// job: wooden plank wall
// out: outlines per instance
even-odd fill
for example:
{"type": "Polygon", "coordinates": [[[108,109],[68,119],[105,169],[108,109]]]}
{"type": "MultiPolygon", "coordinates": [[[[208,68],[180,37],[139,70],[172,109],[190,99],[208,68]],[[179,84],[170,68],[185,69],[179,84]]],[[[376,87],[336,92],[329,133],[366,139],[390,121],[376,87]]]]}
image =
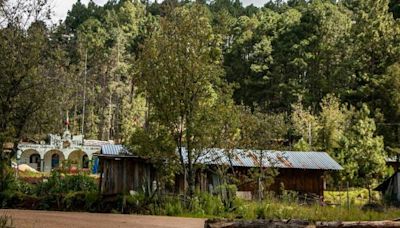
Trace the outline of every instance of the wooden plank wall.
{"type": "Polygon", "coordinates": [[[101,193],[109,195],[114,194],[127,193],[131,190],[138,191],[144,191],[151,190],[151,183],[155,176],[152,172],[152,168],[150,164],[144,162],[139,160],[129,159],[113,160],[115,159],[101,159],[101,171],[103,175],[101,179],[101,193]]]}

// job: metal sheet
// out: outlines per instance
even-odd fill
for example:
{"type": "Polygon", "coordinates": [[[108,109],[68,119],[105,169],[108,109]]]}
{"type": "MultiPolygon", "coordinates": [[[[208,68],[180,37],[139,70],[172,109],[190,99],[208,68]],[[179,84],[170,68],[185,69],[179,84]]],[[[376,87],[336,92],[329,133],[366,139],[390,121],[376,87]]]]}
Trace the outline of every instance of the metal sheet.
{"type": "MultiPolygon", "coordinates": [[[[289,168],[302,169],[336,170],[342,170],[343,168],[332,158],[325,152],[299,152],[291,151],[249,150],[236,149],[232,150],[214,149],[208,149],[201,154],[195,162],[203,164],[222,164],[231,165],[238,167],[259,167],[261,162],[263,167],[289,168]]],[[[184,150],[185,161],[187,161],[186,151],[184,150]]]]}
{"type": "Polygon", "coordinates": [[[101,147],[101,154],[106,155],[132,155],[124,146],[120,145],[104,145],[102,146],[101,147]]]}

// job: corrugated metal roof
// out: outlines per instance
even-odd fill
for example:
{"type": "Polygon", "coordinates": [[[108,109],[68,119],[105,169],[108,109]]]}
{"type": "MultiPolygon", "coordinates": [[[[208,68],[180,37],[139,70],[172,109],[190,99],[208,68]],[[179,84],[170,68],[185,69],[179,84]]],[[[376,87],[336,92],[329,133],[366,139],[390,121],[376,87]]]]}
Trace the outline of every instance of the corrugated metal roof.
{"type": "MultiPolygon", "coordinates": [[[[303,152],[291,151],[251,150],[235,149],[230,151],[221,149],[206,149],[197,160],[197,163],[204,164],[231,164],[237,167],[259,167],[261,162],[264,167],[286,168],[307,169],[332,170],[342,170],[343,168],[332,158],[325,152],[303,152]]],[[[187,161],[186,149],[184,150],[184,155],[187,161]]]]}
{"type": "Polygon", "coordinates": [[[109,141],[93,140],[89,140],[85,139],[84,141],[84,145],[87,146],[100,146],[105,145],[114,144],[114,141],[110,140],[109,141]]]}
{"type": "Polygon", "coordinates": [[[109,144],[107,145],[102,145],[101,147],[101,151],[100,153],[104,155],[133,155],[122,145],[115,145],[109,144]]]}

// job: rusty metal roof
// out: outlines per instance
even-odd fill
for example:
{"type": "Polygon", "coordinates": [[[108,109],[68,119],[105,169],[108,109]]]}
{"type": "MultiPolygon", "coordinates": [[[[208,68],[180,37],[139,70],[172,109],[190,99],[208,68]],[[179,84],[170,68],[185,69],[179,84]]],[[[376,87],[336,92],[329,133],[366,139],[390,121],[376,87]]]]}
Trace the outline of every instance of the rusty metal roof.
{"type": "Polygon", "coordinates": [[[286,151],[256,150],[250,150],[236,149],[232,150],[214,149],[207,149],[196,159],[195,163],[208,164],[224,164],[228,165],[231,164],[236,167],[259,167],[261,162],[263,167],[287,168],[302,169],[327,170],[342,170],[343,168],[332,158],[325,152],[308,152],[286,151]]]}

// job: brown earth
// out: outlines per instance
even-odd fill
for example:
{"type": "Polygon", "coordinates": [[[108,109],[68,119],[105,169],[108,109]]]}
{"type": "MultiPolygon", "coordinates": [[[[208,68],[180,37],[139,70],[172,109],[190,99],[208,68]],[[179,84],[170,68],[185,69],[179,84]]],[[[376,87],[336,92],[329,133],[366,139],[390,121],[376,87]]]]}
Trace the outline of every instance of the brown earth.
{"type": "Polygon", "coordinates": [[[10,210],[0,209],[0,215],[5,214],[12,217],[15,228],[45,228],[49,227],[54,228],[87,228],[91,227],[98,228],[123,228],[127,227],[131,228],[142,227],[156,228],[165,227],[200,228],[204,227],[204,223],[205,219],[158,216],[127,215],[117,214],[104,214],[96,213],[74,212],[37,211],[27,210],[10,210]]]}

